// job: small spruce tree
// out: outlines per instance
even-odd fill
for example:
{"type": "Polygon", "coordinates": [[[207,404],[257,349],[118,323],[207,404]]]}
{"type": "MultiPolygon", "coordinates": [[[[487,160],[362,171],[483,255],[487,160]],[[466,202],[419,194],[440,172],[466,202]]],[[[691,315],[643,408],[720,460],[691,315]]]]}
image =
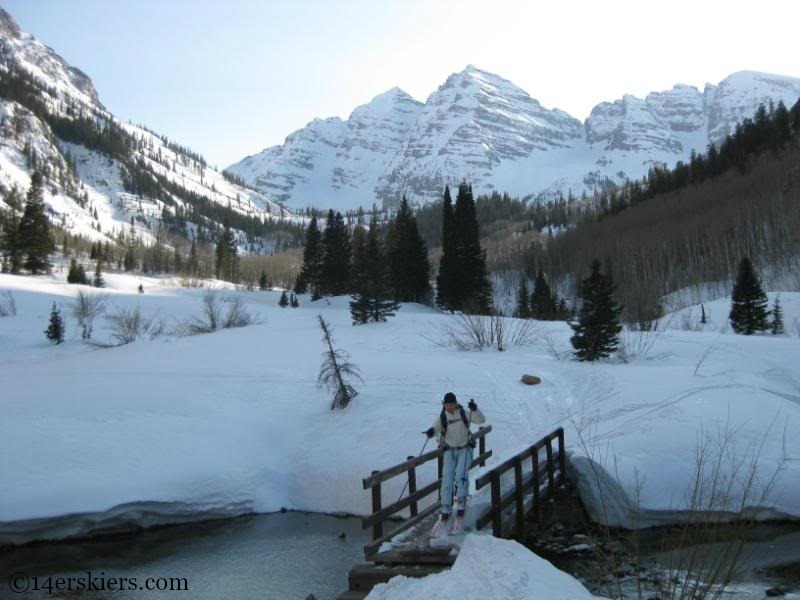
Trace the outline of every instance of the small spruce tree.
{"type": "Polygon", "coordinates": [[[527,278],[524,274],[521,279],[520,285],[517,296],[517,307],[515,312],[515,316],[522,319],[526,319],[530,318],[529,297],[529,293],[527,283],[527,278]]]}
{"type": "Polygon", "coordinates": [[[93,287],[100,288],[105,287],[105,282],[102,276],[101,265],[101,260],[97,260],[96,267],[92,283],[93,287]]]}
{"type": "Polygon", "coordinates": [[[278,304],[282,308],[284,308],[288,306],[289,302],[288,296],[285,290],[283,290],[278,304]]]}
{"type": "Polygon", "coordinates": [[[622,309],[618,306],[613,297],[614,285],[610,275],[605,275],[600,272],[600,261],[594,260],[591,265],[591,275],[582,281],[580,293],[583,302],[577,324],[569,324],[575,333],[570,340],[579,361],[594,361],[608,356],[617,350],[620,342],[619,335],[621,328],[619,317],[622,309]]]}
{"type": "Polygon", "coordinates": [[[261,273],[259,280],[259,290],[262,291],[267,291],[268,289],[268,280],[267,276],[266,271],[262,270],[261,273]]]}
{"type": "Polygon", "coordinates": [[[70,262],[70,265],[67,276],[67,282],[71,284],[88,284],[87,276],[82,266],[78,263],[76,259],[72,258],[70,262]]]}
{"type": "Polygon", "coordinates": [[[54,301],[50,316],[48,328],[44,332],[48,340],[56,344],[62,343],[64,339],[64,329],[65,331],[63,320],[60,315],[60,311],[54,301]]]}
{"type": "Polygon", "coordinates": [[[296,295],[293,293],[291,293],[289,303],[290,301],[290,307],[295,308],[299,307],[299,302],[296,295]]]}
{"type": "Polygon", "coordinates": [[[776,296],[771,313],[772,315],[772,320],[770,330],[773,335],[780,335],[785,333],[785,330],[783,320],[783,314],[779,296],[776,296]]]}
{"type": "Polygon", "coordinates": [[[759,331],[764,331],[768,329],[768,301],[760,282],[748,257],[743,257],[740,263],[737,278],[732,293],[732,304],[729,319],[732,327],[736,334],[750,335],[759,331]]]}

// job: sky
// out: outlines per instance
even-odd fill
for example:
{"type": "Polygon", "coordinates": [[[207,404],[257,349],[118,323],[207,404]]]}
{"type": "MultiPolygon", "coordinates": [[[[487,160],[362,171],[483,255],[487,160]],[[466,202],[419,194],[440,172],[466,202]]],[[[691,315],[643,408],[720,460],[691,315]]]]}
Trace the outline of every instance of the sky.
{"type": "Polygon", "coordinates": [[[743,69],[800,77],[800,68],[795,45],[800,3],[788,0],[765,0],[760,2],[675,0],[670,3],[626,0],[546,2],[506,0],[271,0],[0,0],[20,25],[92,78],[103,104],[120,119],[143,125],[203,154],[211,164],[222,168],[276,144],[315,118],[348,117],[353,109],[396,85],[423,102],[447,77],[471,64],[512,81],[548,108],[559,108],[584,121],[596,104],[621,98],[626,93],[640,97],[682,83],[702,87],[743,69]]]}

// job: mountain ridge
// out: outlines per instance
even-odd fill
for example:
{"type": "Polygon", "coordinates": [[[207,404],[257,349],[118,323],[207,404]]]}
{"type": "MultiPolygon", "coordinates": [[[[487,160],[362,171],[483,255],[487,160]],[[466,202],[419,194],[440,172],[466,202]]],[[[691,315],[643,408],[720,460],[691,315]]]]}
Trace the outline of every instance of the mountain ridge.
{"type": "MultiPolygon", "coordinates": [[[[691,151],[704,152],[710,143],[719,144],[741,120],[752,116],[759,104],[782,101],[790,107],[800,96],[800,79],[752,71],[736,71],[717,84],[706,84],[703,90],[680,82],[668,90],[651,92],[642,99],[627,93],[619,99],[597,103],[583,123],[557,107],[550,109],[508,80],[468,64],[464,70],[452,74],[422,103],[403,93],[415,106],[416,121],[401,145],[396,138],[384,145],[375,133],[372,148],[384,157],[394,154],[389,164],[363,156],[354,161],[346,153],[333,151],[340,143],[335,136],[328,136],[326,150],[303,131],[318,129],[318,118],[288,136],[284,143],[272,146],[227,167],[256,188],[292,206],[315,205],[343,210],[378,203],[391,207],[405,194],[413,201],[424,203],[440,196],[443,185],[469,179],[478,194],[502,190],[521,197],[546,199],[559,194],[590,194],[628,178],[642,177],[653,164],[670,165],[689,158],[691,151]],[[292,162],[292,157],[304,157],[299,171],[292,162]]],[[[398,88],[393,88],[353,110],[347,120],[337,119],[335,123],[359,121],[358,112],[398,88]]],[[[391,123],[393,106],[380,105],[391,123]]],[[[369,124],[359,123],[361,130],[369,128],[369,124]]]]}

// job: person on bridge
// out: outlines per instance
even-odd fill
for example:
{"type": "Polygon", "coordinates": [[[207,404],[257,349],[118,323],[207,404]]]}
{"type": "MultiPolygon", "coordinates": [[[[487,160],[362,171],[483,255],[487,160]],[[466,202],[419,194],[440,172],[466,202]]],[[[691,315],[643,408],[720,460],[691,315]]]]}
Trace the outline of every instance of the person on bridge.
{"type": "Polygon", "coordinates": [[[457,517],[463,517],[469,492],[469,478],[468,471],[473,459],[474,442],[471,437],[469,428],[472,423],[479,424],[485,423],[485,417],[473,399],[468,402],[469,415],[459,403],[454,393],[449,392],[444,395],[441,413],[433,425],[424,433],[430,438],[438,434],[440,438],[440,447],[444,447],[442,481],[440,491],[440,498],[442,506],[441,519],[446,522],[452,511],[454,491],[457,505],[457,517]]]}

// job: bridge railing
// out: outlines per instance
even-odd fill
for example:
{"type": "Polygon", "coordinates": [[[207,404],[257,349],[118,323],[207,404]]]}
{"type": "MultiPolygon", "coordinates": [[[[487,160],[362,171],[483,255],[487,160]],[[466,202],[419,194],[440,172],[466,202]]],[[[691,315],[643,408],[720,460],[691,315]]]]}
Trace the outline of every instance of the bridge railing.
{"type": "MultiPolygon", "coordinates": [[[[374,554],[382,544],[401,532],[416,525],[441,507],[439,498],[420,512],[419,505],[429,494],[438,493],[442,478],[444,448],[439,448],[416,457],[411,456],[404,462],[380,471],[373,471],[371,475],[363,479],[363,489],[371,489],[372,497],[372,514],[361,519],[363,528],[373,527],[373,541],[364,547],[366,556],[374,554]],[[382,490],[382,483],[397,476],[406,474],[407,479],[408,495],[392,504],[383,507],[382,490]],[[434,459],[438,462],[438,479],[417,490],[416,468],[434,459]],[[409,506],[410,517],[389,532],[384,532],[384,522],[409,506]]],[[[472,436],[478,443],[478,456],[473,459],[470,469],[476,466],[485,466],[485,462],[492,454],[491,450],[486,451],[486,436],[492,430],[491,426],[481,427],[472,436]]]]}
{"type": "Polygon", "coordinates": [[[478,518],[476,526],[479,530],[491,521],[493,536],[502,537],[520,536],[524,530],[525,519],[530,515],[536,522],[540,520],[543,503],[550,498],[558,487],[565,484],[566,460],[564,449],[564,428],[558,428],[526,449],[483,474],[476,481],[476,491],[487,485],[491,484],[491,505],[478,518]],[[514,473],[514,484],[503,493],[501,477],[513,468],[514,473]],[[513,504],[515,505],[515,519],[511,522],[503,523],[503,511],[513,504]],[[553,440],[558,440],[558,452],[554,453],[553,440]],[[541,460],[540,455],[541,450],[545,450],[545,458],[541,460]],[[524,468],[530,459],[530,469],[524,468]],[[532,491],[532,498],[526,496],[532,491]]]}

